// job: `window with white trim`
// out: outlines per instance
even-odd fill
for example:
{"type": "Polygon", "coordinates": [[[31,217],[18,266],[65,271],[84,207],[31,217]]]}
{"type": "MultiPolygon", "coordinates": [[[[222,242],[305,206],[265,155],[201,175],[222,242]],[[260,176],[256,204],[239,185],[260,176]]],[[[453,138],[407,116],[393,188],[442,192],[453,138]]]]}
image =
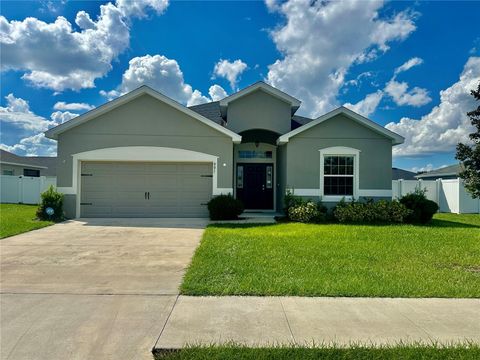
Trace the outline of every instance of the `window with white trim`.
{"type": "Polygon", "coordinates": [[[323,169],[324,169],[323,194],[326,196],[353,196],[354,182],[354,156],[338,155],[325,155],[323,159],[324,164],[323,169]]]}
{"type": "Polygon", "coordinates": [[[359,166],[360,150],[353,148],[342,146],[323,148],[319,150],[320,154],[320,196],[327,201],[338,201],[343,198],[350,199],[358,197],[359,189],[359,166]]]}

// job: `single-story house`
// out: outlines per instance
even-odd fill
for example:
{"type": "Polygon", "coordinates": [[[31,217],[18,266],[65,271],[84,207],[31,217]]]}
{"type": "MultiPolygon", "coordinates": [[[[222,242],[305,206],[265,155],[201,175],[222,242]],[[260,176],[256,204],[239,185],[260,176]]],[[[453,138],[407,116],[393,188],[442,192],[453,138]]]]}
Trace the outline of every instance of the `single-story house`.
{"type": "Polygon", "coordinates": [[[416,180],[415,175],[416,177],[417,173],[410,171],[394,167],[392,169],[392,180],[401,180],[399,179],[406,180],[416,180]]]}
{"type": "Polygon", "coordinates": [[[404,138],[343,106],[314,119],[295,115],[301,104],[299,100],[263,82],[258,82],[219,101],[187,107],[145,85],[84,114],[47,131],[45,136],[58,141],[57,187],[65,194],[65,208],[67,217],[195,217],[208,215],[206,203],[215,195],[231,194],[243,202],[247,210],[262,211],[281,211],[286,190],[291,188],[295,195],[323,200],[327,205],[343,199],[366,197],[390,199],[392,194],[391,182],[392,146],[403,143],[404,138]]]}
{"type": "Polygon", "coordinates": [[[459,177],[459,173],[463,171],[463,166],[461,163],[447,166],[433,170],[416,175],[415,178],[420,180],[427,180],[448,179],[456,179],[459,177]]]}
{"type": "Polygon", "coordinates": [[[19,156],[10,152],[0,149],[0,174],[3,175],[20,176],[37,177],[41,176],[56,177],[56,167],[57,161],[56,157],[37,156],[19,156]]]}

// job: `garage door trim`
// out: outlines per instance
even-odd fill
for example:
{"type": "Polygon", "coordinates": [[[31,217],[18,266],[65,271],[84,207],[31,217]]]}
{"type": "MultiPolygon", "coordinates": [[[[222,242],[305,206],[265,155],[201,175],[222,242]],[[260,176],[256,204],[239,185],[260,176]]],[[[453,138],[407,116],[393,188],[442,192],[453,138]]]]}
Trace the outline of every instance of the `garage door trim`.
{"type": "Polygon", "coordinates": [[[76,195],[76,219],[80,216],[81,185],[80,172],[82,161],[106,161],[113,162],[117,161],[126,162],[205,162],[212,163],[212,195],[233,193],[233,188],[218,188],[217,174],[218,162],[218,157],[216,156],[199,152],[177,148],[142,146],[128,146],[124,147],[118,147],[99,149],[78,153],[73,155],[72,178],[72,187],[59,187],[58,190],[65,194],[72,194],[76,195]]]}

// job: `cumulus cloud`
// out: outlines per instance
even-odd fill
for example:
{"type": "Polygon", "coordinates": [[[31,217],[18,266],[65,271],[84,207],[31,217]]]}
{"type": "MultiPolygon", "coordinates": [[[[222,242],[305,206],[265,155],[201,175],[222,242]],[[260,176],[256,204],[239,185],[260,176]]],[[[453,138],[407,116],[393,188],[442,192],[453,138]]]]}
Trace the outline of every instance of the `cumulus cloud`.
{"type": "Polygon", "coordinates": [[[269,66],[266,82],[303,100],[302,109],[308,114],[314,116],[324,113],[338,105],[337,98],[339,90],[345,83],[345,76],[350,67],[359,62],[371,60],[388,50],[390,42],[405,40],[416,28],[414,21],[416,14],[409,11],[403,11],[392,17],[383,17],[378,14],[384,3],[377,1],[353,1],[313,2],[292,0],[281,3],[270,0],[266,3],[270,10],[280,13],[285,19],[285,23],[271,32],[272,39],[283,57],[269,66]]]}
{"type": "Polygon", "coordinates": [[[458,81],[450,87],[440,92],[440,104],[434,107],[430,112],[419,119],[415,119],[404,117],[397,123],[390,123],[385,126],[390,130],[396,132],[405,137],[405,143],[392,149],[395,156],[416,156],[428,154],[436,152],[446,152],[453,151],[458,142],[468,142],[468,133],[472,132],[472,127],[466,113],[476,107],[474,98],[470,95],[470,91],[478,86],[478,82],[480,78],[480,57],[470,57],[465,65],[458,81]]]}
{"type": "MultiPolygon", "coordinates": [[[[46,139],[43,134],[44,131],[63,122],[60,114],[53,113],[51,120],[38,115],[31,111],[28,101],[21,98],[17,98],[12,93],[5,97],[7,101],[7,107],[0,107],[0,121],[2,124],[2,141],[0,148],[5,150],[23,155],[55,155],[56,149],[56,143],[50,139],[46,139]],[[7,138],[9,143],[15,136],[16,138],[12,145],[4,144],[7,138]]],[[[63,120],[72,115],[77,115],[69,113],[69,115],[64,115],[63,120]]]]}
{"type": "Polygon", "coordinates": [[[50,121],[33,113],[30,109],[28,102],[24,99],[15,97],[12,93],[4,97],[8,102],[6,107],[0,107],[0,123],[7,124],[26,131],[45,131],[51,126],[55,125],[55,121],[50,121]]]}
{"type": "Polygon", "coordinates": [[[94,108],[95,107],[91,105],[86,103],[74,103],[58,102],[53,106],[54,110],[67,111],[67,110],[76,111],[86,111],[90,110],[94,108]]]}
{"type": "MultiPolygon", "coordinates": [[[[183,104],[189,106],[211,101],[211,99],[205,96],[198,90],[191,88],[193,87],[185,82],[183,73],[179,65],[176,60],[168,58],[162,55],[147,55],[133,58],[129,62],[129,66],[122,76],[122,81],[118,88],[110,91],[101,91],[100,93],[107,98],[111,99],[135,89],[143,85],[147,85],[167,96],[183,104]]],[[[211,92],[215,95],[225,91],[219,85],[215,85],[210,88],[215,87],[211,92]]]]}
{"type": "Polygon", "coordinates": [[[228,96],[227,92],[220,86],[216,84],[214,85],[212,85],[209,89],[209,96],[211,97],[212,101],[218,101],[228,96]]]}
{"type": "Polygon", "coordinates": [[[21,155],[26,156],[56,156],[56,150],[57,146],[56,141],[46,138],[42,132],[38,134],[34,135],[21,139],[19,143],[10,146],[5,144],[0,144],[0,148],[7,151],[21,155]]]}
{"type": "Polygon", "coordinates": [[[30,16],[22,21],[8,21],[4,16],[0,16],[0,43],[2,47],[1,58],[1,70],[15,70],[25,72],[22,78],[34,86],[61,91],[68,89],[78,90],[84,88],[93,88],[95,79],[102,77],[111,70],[111,62],[129,46],[130,33],[128,17],[133,16],[142,17],[150,7],[160,14],[169,3],[165,1],[147,0],[142,2],[120,1],[116,5],[109,3],[100,6],[100,14],[96,20],[92,20],[88,13],[81,11],[76,14],[75,22],[81,31],[74,30],[71,23],[64,17],[60,16],[51,24],[30,16]]]}
{"type": "Polygon", "coordinates": [[[60,111],[56,111],[51,114],[51,118],[56,124],[60,124],[70,120],[78,116],[79,116],[79,114],[68,112],[70,111],[63,111],[65,112],[60,111]]]}
{"type": "Polygon", "coordinates": [[[388,81],[385,87],[385,92],[391,97],[395,104],[400,106],[407,105],[417,107],[425,105],[432,100],[429,95],[428,90],[418,87],[409,88],[409,84],[406,82],[400,82],[396,80],[397,75],[423,63],[423,59],[416,57],[410,59],[400,66],[395,69],[394,74],[390,81],[388,81]]]}
{"type": "Polygon", "coordinates": [[[376,91],[376,92],[369,94],[363,99],[355,104],[348,103],[344,104],[344,106],[366,117],[374,113],[379,104],[383,97],[384,93],[380,90],[376,91]]]}
{"type": "Polygon", "coordinates": [[[168,6],[169,2],[168,0],[135,0],[137,1],[129,0],[117,0],[116,4],[119,9],[125,17],[135,17],[142,18],[146,16],[147,9],[152,9],[158,14],[162,14],[168,6]]]}
{"type": "Polygon", "coordinates": [[[385,88],[385,92],[392,97],[392,99],[398,106],[407,105],[418,107],[427,104],[432,100],[429,95],[427,90],[423,88],[417,87],[410,89],[408,83],[404,82],[399,82],[392,78],[387,84],[385,88]]]}
{"type": "Polygon", "coordinates": [[[220,59],[215,65],[213,70],[214,76],[218,77],[222,77],[228,80],[230,84],[231,90],[237,90],[237,83],[241,74],[245,71],[248,67],[246,63],[239,59],[232,62],[228,60],[220,59]]]}

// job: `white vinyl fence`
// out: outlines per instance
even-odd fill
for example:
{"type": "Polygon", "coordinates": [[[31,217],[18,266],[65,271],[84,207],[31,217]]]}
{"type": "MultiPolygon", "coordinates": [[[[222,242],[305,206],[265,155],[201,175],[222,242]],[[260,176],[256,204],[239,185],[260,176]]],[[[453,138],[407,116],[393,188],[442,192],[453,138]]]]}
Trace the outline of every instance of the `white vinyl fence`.
{"type": "Polygon", "coordinates": [[[56,177],[44,177],[46,176],[36,177],[13,176],[7,175],[0,175],[0,203],[13,203],[36,204],[40,203],[40,194],[47,189],[51,185],[56,186],[56,177]]]}
{"type": "Polygon", "coordinates": [[[392,198],[396,199],[410,193],[414,192],[417,187],[427,190],[426,194],[427,198],[436,202],[439,206],[439,212],[460,213],[480,213],[480,199],[473,199],[469,193],[465,189],[461,179],[449,179],[447,180],[440,179],[436,180],[392,180],[392,198]]]}

